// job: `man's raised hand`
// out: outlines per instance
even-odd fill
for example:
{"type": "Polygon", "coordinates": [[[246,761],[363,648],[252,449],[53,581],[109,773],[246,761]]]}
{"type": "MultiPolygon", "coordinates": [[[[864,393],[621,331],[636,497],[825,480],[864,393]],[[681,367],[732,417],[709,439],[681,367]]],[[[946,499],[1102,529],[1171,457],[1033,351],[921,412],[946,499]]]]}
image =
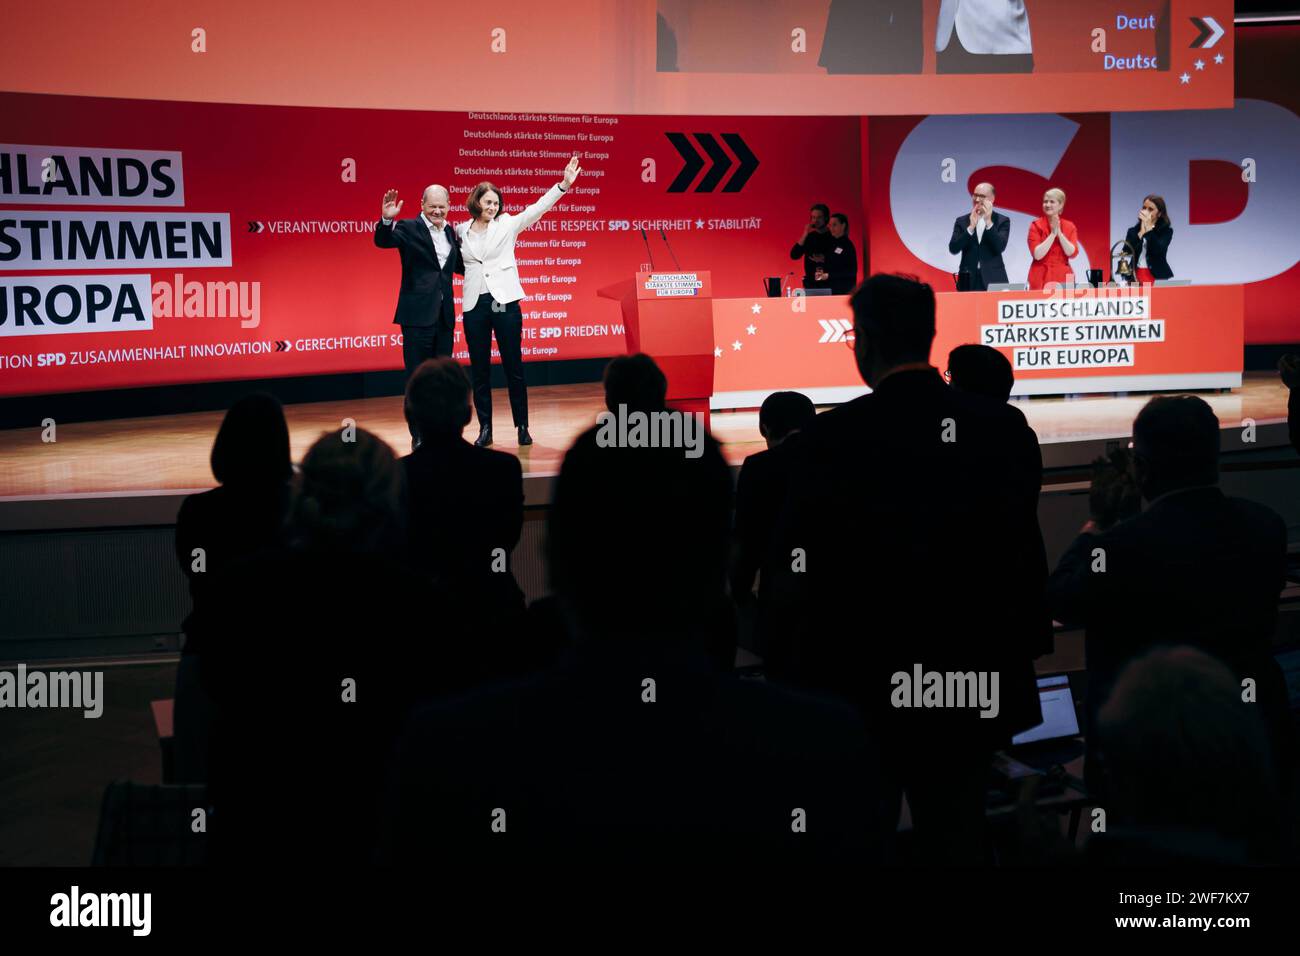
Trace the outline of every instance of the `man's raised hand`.
{"type": "Polygon", "coordinates": [[[396,219],[402,208],[403,202],[397,199],[398,194],[396,189],[389,189],[384,196],[382,206],[382,218],[390,220],[396,219]]]}

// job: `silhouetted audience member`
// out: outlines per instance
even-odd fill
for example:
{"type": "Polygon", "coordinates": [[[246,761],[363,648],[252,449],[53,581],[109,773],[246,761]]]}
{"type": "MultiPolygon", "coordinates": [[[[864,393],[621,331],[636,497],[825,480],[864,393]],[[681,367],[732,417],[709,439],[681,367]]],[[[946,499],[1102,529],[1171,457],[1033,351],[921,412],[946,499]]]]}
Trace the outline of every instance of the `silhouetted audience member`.
{"type": "MultiPolygon", "coordinates": [[[[1063,623],[1085,627],[1089,726],[1124,664],[1158,644],[1176,644],[1193,646],[1225,662],[1239,679],[1253,678],[1274,746],[1279,769],[1289,769],[1291,748],[1284,680],[1271,651],[1279,594],[1285,583],[1286,529],[1281,517],[1258,503],[1224,496],[1218,485],[1219,423],[1209,406],[1195,395],[1152,398],[1133,422],[1133,478],[1148,506],[1142,513],[1100,532],[1090,520],[1062,557],[1049,582],[1051,612],[1063,623]]],[[[1089,742],[1088,786],[1104,797],[1104,780],[1097,776],[1094,735],[1086,732],[1089,742]]]]}
{"type": "Polygon", "coordinates": [[[362,429],[345,429],[323,435],[305,456],[291,518],[289,546],[248,559],[213,578],[213,601],[201,620],[204,648],[200,673],[215,706],[210,766],[210,796],[215,810],[209,826],[213,862],[237,864],[357,864],[371,859],[385,764],[394,737],[415,700],[464,690],[469,684],[461,657],[471,638],[457,624],[454,598],[394,558],[404,553],[403,472],[389,445],[362,429]]]}
{"type": "Polygon", "coordinates": [[[1287,354],[1280,359],[1278,365],[1282,381],[1289,390],[1288,401],[1288,427],[1290,443],[1300,453],[1300,355],[1287,354]]]}
{"type": "MultiPolygon", "coordinates": [[[[470,383],[461,365],[446,357],[425,361],[414,372],[406,388],[405,410],[409,425],[421,439],[420,447],[401,460],[406,476],[411,565],[433,575],[471,611],[473,647],[482,652],[484,677],[515,675],[552,661],[557,649],[538,646],[524,625],[525,598],[513,573],[511,557],[521,535],[524,517],[523,477],[519,458],[464,441],[461,433],[472,417],[470,383]]],[[[419,594],[402,598],[421,601],[419,594]]]]}
{"type": "Polygon", "coordinates": [[[667,381],[663,372],[651,357],[643,353],[614,357],[606,366],[603,377],[606,408],[617,415],[620,404],[625,406],[627,411],[640,411],[649,413],[664,410],[666,406],[667,381]]]}
{"type": "Polygon", "coordinates": [[[176,556],[189,582],[192,610],[181,626],[186,635],[177,676],[174,719],[174,782],[205,782],[211,705],[198,679],[198,659],[203,643],[190,624],[195,613],[200,613],[210,599],[208,584],[214,575],[244,557],[280,543],[290,500],[292,469],[288,429],[280,402],[268,394],[256,393],[240,398],[224,416],[211,451],[210,464],[219,487],[185,498],[177,517],[175,539],[176,556]]]}
{"type": "Polygon", "coordinates": [[[950,384],[956,389],[1005,402],[1009,399],[1014,383],[1014,376],[1010,362],[1002,352],[994,348],[980,344],[964,344],[953,349],[948,355],[948,370],[950,374],[950,384]]]}
{"type": "MultiPolygon", "coordinates": [[[[760,571],[770,552],[773,532],[789,487],[792,456],[787,440],[809,425],[816,416],[816,408],[807,396],[791,390],[770,394],[761,405],[759,415],[759,428],[768,448],[748,456],[741,467],[737,481],[735,519],[735,540],[731,577],[731,592],[737,603],[744,606],[753,601],[755,577],[759,578],[759,604],[763,599],[766,581],[760,571]]],[[[779,675],[783,662],[771,656],[779,653],[781,643],[769,641],[761,632],[756,635],[759,653],[763,655],[770,673],[779,675]]],[[[760,611],[756,619],[760,626],[764,619],[760,611]]]]}
{"type": "Polygon", "coordinates": [[[1088,853],[1092,861],[1106,864],[1283,863],[1289,855],[1290,829],[1285,823],[1268,737],[1258,704],[1243,702],[1240,682],[1223,663],[1192,647],[1158,648],[1126,664],[1098,718],[1100,769],[1107,782],[1107,831],[1089,841],[1088,853]]]}
{"type": "Polygon", "coordinates": [[[835,692],[857,703],[883,747],[892,785],[892,819],[897,820],[900,790],[908,794],[918,860],[977,863],[984,859],[985,790],[992,752],[1016,732],[1041,722],[1032,659],[1050,648],[1051,626],[1045,605],[1046,562],[1036,514],[1042,464],[1036,439],[1016,409],[948,387],[928,360],[935,331],[935,297],[930,287],[905,276],[875,275],[862,284],[852,297],[857,367],[873,393],[819,414],[798,440],[799,462],[779,530],[773,601],[790,643],[791,680],[835,692]],[[900,699],[917,707],[896,705],[897,674],[912,680],[917,670],[998,676],[996,716],[980,717],[978,706],[920,707],[920,687],[900,699]]]}
{"type": "Polygon", "coordinates": [[[414,717],[398,759],[386,861],[427,865],[562,860],[578,868],[617,862],[641,865],[843,858],[871,862],[877,821],[866,736],[852,709],[717,672],[709,658],[709,608],[724,599],[732,482],[717,445],[710,438],[700,458],[688,458],[680,448],[600,447],[594,429],[582,434],[567,454],[556,484],[547,533],[551,580],[575,639],[575,649],[556,670],[510,687],[480,690],[462,700],[423,707],[414,717]]]}

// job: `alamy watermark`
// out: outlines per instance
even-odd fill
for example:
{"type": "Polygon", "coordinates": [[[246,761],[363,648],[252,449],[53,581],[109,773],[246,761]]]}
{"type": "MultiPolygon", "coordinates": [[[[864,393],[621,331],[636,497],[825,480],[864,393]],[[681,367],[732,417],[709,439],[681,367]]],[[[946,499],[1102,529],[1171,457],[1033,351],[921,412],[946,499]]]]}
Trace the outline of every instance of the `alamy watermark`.
{"type": "Polygon", "coordinates": [[[999,672],[973,671],[924,671],[920,663],[913,665],[913,672],[897,671],[891,677],[891,705],[896,708],[979,708],[981,718],[995,719],[1000,711],[999,696],[999,672]]]}
{"type": "Polygon", "coordinates": [[[78,672],[33,670],[29,672],[26,664],[19,663],[15,671],[0,670],[0,708],[60,708],[83,709],[85,719],[98,719],[103,713],[103,671],[78,672]]]}
{"type": "Polygon", "coordinates": [[[703,453],[705,433],[704,419],[702,413],[690,413],[674,410],[647,412],[637,410],[629,412],[625,404],[619,404],[617,412],[603,411],[597,416],[598,427],[596,439],[598,447],[663,448],[683,448],[687,458],[699,458],[703,453]]]}

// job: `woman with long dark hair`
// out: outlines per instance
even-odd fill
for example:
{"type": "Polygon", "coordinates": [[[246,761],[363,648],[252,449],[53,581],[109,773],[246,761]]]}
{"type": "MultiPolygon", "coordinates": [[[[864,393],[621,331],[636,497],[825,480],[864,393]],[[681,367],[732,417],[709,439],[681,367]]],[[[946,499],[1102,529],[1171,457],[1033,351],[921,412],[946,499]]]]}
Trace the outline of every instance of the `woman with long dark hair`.
{"type": "Polygon", "coordinates": [[[1126,242],[1133,249],[1135,273],[1138,282],[1145,285],[1150,284],[1155,280],[1172,278],[1174,274],[1167,261],[1167,253],[1173,231],[1163,196],[1151,194],[1144,198],[1137,224],[1127,230],[1126,242]]]}
{"type": "Polygon", "coordinates": [[[463,325],[470,355],[474,402],[480,430],[475,444],[481,447],[492,444],[491,339],[495,333],[509,392],[512,414],[520,446],[533,443],[528,430],[527,395],[521,356],[522,314],[519,303],[525,296],[518,277],[514,249],[518,234],[541,218],[572,185],[581,170],[576,154],[564,169],[562,181],[517,215],[503,213],[502,192],[490,182],[481,182],[471,193],[466,206],[473,218],[456,226],[464,268],[462,300],[463,325]]]}

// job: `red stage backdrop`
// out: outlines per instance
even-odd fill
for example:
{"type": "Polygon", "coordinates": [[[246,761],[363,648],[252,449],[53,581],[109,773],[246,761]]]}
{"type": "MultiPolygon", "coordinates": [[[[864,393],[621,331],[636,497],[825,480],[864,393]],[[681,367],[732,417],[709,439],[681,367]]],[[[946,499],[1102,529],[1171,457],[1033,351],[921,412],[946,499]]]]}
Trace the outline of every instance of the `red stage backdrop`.
{"type": "MultiPolygon", "coordinates": [[[[1064,189],[1068,198],[1063,215],[1078,226],[1082,249],[1073,266],[1081,281],[1088,267],[1110,270],[1110,249],[1134,223],[1145,194],[1164,195],[1175,230],[1168,258],[1175,275],[1198,284],[1245,283],[1245,338],[1248,345],[1300,341],[1300,249],[1295,228],[1300,218],[1300,182],[1293,173],[1300,148],[1300,90],[1281,82],[1300,51],[1300,28],[1245,29],[1238,33],[1237,101],[1234,109],[1096,114],[1050,114],[874,118],[869,121],[869,164],[862,189],[868,198],[870,269],[918,273],[941,290],[951,290],[958,258],[946,250],[955,218],[969,210],[972,185],[986,179],[997,187],[997,208],[1012,218],[1012,238],[1004,258],[1010,281],[1025,281],[1030,260],[1027,237],[1029,223],[1041,213],[1042,192],[1051,185],[1064,189]]],[[[1204,70],[1223,68],[1206,55],[1204,70]]]]}
{"type": "MultiPolygon", "coordinates": [[[[423,186],[439,182],[451,188],[454,222],[465,219],[464,201],[475,183],[490,178],[504,191],[506,211],[518,211],[552,186],[572,152],[580,155],[584,171],[575,189],[518,241],[517,256],[525,292],[525,360],[603,357],[625,350],[618,306],[595,296],[598,288],[632,276],[650,259],[640,229],[647,229],[656,268],[675,268],[661,231],[684,269],[713,271],[717,296],[749,295],[760,289],[761,278],[802,267],[787,257],[814,196],[858,219],[861,162],[858,118],[668,117],[399,112],[175,103],[3,94],[0,99],[7,137],[0,156],[0,395],[399,368],[400,328],[391,324],[400,271],[397,254],[373,246],[372,232],[384,190],[396,187],[405,201],[402,216],[415,216],[423,186]]],[[[467,358],[458,325],[456,351],[467,358]]]]}

